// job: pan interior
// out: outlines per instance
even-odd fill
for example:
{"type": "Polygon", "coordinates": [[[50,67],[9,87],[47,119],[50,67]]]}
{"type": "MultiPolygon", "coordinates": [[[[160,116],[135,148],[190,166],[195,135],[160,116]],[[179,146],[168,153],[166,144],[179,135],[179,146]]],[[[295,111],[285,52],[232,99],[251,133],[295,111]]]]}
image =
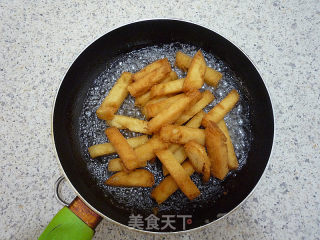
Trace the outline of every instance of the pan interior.
{"type": "MultiPolygon", "coordinates": [[[[179,43],[173,43],[147,47],[121,55],[111,61],[106,63],[106,68],[92,83],[83,102],[82,110],[79,120],[79,131],[80,147],[83,160],[86,162],[87,168],[98,187],[102,189],[106,199],[111,200],[113,205],[126,211],[131,212],[147,214],[151,214],[156,207],[159,214],[171,212],[182,214],[190,213],[190,210],[194,211],[198,211],[204,207],[214,207],[217,200],[223,195],[228,194],[229,190],[225,182],[229,182],[236,177],[238,173],[246,162],[250,148],[251,138],[250,118],[247,91],[242,85],[240,80],[225,62],[202,49],[208,66],[212,67],[222,73],[223,77],[217,89],[205,84],[201,90],[209,89],[214,95],[216,99],[204,109],[207,113],[218,102],[227,95],[231,89],[237,89],[240,94],[240,99],[236,106],[225,118],[235,149],[240,165],[238,170],[230,172],[226,180],[223,182],[212,177],[209,183],[204,184],[198,174],[193,174],[192,179],[201,191],[201,195],[193,201],[189,201],[180,190],[175,193],[166,201],[160,205],[150,198],[151,188],[128,188],[105,186],[104,181],[114,173],[107,171],[108,160],[118,157],[117,154],[91,159],[88,153],[88,147],[97,144],[103,143],[108,141],[103,131],[107,128],[105,121],[98,119],[95,112],[123,71],[135,72],[142,68],[146,65],[160,58],[167,57],[173,67],[176,53],[179,50],[190,55],[194,55],[198,48],[191,45],[179,43]]],[[[134,106],[134,98],[129,96],[122,105],[117,114],[143,119],[143,116],[139,108],[134,106]]],[[[155,187],[163,178],[161,164],[158,160],[154,163],[148,163],[147,169],[153,173],[155,177],[155,187]]],[[[126,130],[120,130],[126,138],[140,135],[126,130]]],[[[185,73],[174,67],[174,72],[175,70],[180,78],[185,77],[185,73]]]]}

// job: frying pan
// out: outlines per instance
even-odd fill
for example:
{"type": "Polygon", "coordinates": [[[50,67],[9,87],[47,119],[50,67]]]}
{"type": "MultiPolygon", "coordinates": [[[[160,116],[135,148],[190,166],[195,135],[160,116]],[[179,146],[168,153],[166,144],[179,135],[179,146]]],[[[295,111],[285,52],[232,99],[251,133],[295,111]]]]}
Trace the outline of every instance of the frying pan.
{"type": "MultiPolygon", "coordinates": [[[[176,219],[175,228],[157,229],[146,229],[144,225],[139,231],[148,232],[175,232],[188,231],[202,227],[214,222],[240,205],[251,193],[261,177],[266,167],[272,148],[274,129],[274,122],[271,102],[266,88],[261,77],[253,64],[243,52],[228,40],[216,33],[208,29],[192,23],[176,20],[158,19],[137,22],[120,27],[104,35],[94,42],[81,53],[71,66],[63,79],[56,98],[53,116],[53,132],[55,145],[59,161],[65,177],[69,182],[78,196],[68,208],[64,208],[57,214],[39,239],[55,239],[54,237],[61,239],[65,236],[69,239],[81,236],[83,237],[78,239],[89,239],[93,234],[93,230],[102,218],[121,225],[127,228],[131,216],[140,216],[145,219],[153,212],[160,220],[169,215],[176,219]],[[79,123],[83,109],[83,104],[90,88],[94,82],[105,70],[107,65],[111,66],[114,61],[121,56],[130,52],[152,46],[160,46],[172,43],[187,44],[213,55],[227,64],[237,77],[248,106],[251,137],[250,147],[244,164],[241,169],[231,174],[223,181],[211,180],[218,186],[217,191],[210,195],[200,204],[189,202],[179,208],[179,201],[185,203],[183,194],[177,192],[175,205],[169,204],[167,208],[150,208],[150,206],[143,207],[137,203],[129,206],[118,201],[97,183],[97,178],[88,169],[88,160],[80,140],[81,130],[79,123]],[[183,219],[176,216],[188,216],[183,219]]],[[[89,163],[99,165],[103,159],[90,159],[89,163]]],[[[101,171],[105,173],[107,169],[100,169],[101,171]]]]}

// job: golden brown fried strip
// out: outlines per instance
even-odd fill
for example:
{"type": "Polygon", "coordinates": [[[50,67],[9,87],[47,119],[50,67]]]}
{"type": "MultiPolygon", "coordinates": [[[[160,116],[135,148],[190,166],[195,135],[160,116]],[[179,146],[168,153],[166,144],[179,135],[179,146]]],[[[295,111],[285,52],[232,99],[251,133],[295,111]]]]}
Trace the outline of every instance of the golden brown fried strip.
{"type": "Polygon", "coordinates": [[[148,122],[148,128],[149,132],[153,133],[159,131],[161,127],[167,124],[170,124],[176,121],[183,112],[192,106],[195,102],[199,100],[201,96],[201,93],[197,90],[195,91],[189,92],[187,95],[182,98],[178,100],[166,109],[165,109],[159,113],[152,119],[148,122]]]}
{"type": "Polygon", "coordinates": [[[150,91],[147,92],[140,96],[136,98],[135,99],[135,105],[138,106],[142,107],[145,106],[146,103],[152,99],[151,96],[150,91]]]}
{"type": "Polygon", "coordinates": [[[182,145],[178,144],[175,144],[173,143],[169,145],[168,149],[172,152],[173,152],[173,153],[179,149],[182,145]]]}
{"type": "Polygon", "coordinates": [[[184,145],[184,149],[186,154],[194,168],[196,172],[204,174],[203,175],[203,180],[204,182],[208,182],[210,178],[210,171],[211,163],[208,157],[204,146],[201,145],[194,141],[191,141],[184,145]]]}
{"type": "Polygon", "coordinates": [[[206,70],[206,72],[204,77],[205,83],[211,86],[216,87],[218,86],[219,82],[221,79],[223,75],[219,72],[209,67],[207,67],[206,70]]]}
{"type": "Polygon", "coordinates": [[[146,121],[135,118],[130,117],[121,115],[115,115],[113,119],[108,121],[107,122],[108,125],[111,126],[115,127],[119,129],[129,129],[130,131],[137,132],[145,134],[149,134],[148,129],[148,122],[146,121]]]}
{"type": "Polygon", "coordinates": [[[202,120],[205,115],[205,112],[203,111],[201,111],[197,113],[193,118],[189,120],[187,124],[185,126],[192,128],[199,128],[201,125],[202,120]]]}
{"type": "MultiPolygon", "coordinates": [[[[169,148],[168,149],[172,152],[179,163],[182,163],[187,157],[183,145],[177,144],[170,144],[169,148]]],[[[199,128],[201,125],[201,123],[203,116],[206,114],[202,111],[201,111],[195,115],[185,126],[187,127],[194,128],[199,128]]],[[[163,174],[165,177],[168,173],[168,170],[166,169],[164,165],[162,165],[163,174]]]]}
{"type": "Polygon", "coordinates": [[[229,169],[233,170],[238,168],[239,165],[238,162],[234,149],[231,138],[230,137],[228,129],[224,120],[221,120],[217,125],[222,131],[226,137],[227,141],[226,141],[228,153],[228,165],[229,169]]]}
{"type": "MultiPolygon", "coordinates": [[[[134,149],[135,152],[138,157],[139,165],[139,167],[145,167],[147,163],[147,161],[149,161],[156,157],[154,151],[168,148],[169,143],[165,143],[156,135],[155,135],[144,144],[134,149]]],[[[115,159],[111,159],[108,164],[109,165],[113,166],[117,166],[112,170],[117,171],[123,170],[119,165],[117,162],[119,161],[116,157],[115,159]],[[114,170],[117,169],[119,170],[114,170]]]]}
{"type": "Polygon", "coordinates": [[[192,61],[192,57],[180,51],[179,50],[176,54],[175,65],[176,66],[182,70],[182,71],[187,72],[190,66],[192,61]]]}
{"type": "Polygon", "coordinates": [[[154,117],[162,111],[167,109],[174,103],[185,96],[185,94],[178,94],[180,95],[176,95],[153,103],[149,103],[145,106],[144,111],[147,118],[148,119],[154,117]]]}
{"type": "Polygon", "coordinates": [[[113,172],[122,171],[126,171],[126,169],[123,164],[120,158],[117,158],[109,160],[108,165],[108,171],[113,172]]]}
{"type": "Polygon", "coordinates": [[[183,89],[184,79],[176,79],[178,80],[169,81],[171,82],[161,83],[156,85],[151,88],[150,93],[151,98],[163,96],[173,94],[175,94],[183,91],[183,89]]]}
{"type": "Polygon", "coordinates": [[[153,136],[147,143],[140,146],[135,149],[135,151],[138,156],[140,164],[140,166],[145,166],[147,162],[156,157],[154,151],[168,148],[168,145],[170,144],[165,143],[161,140],[159,136],[155,135],[153,135],[153,136]]]}
{"type": "Polygon", "coordinates": [[[160,131],[160,137],[164,142],[168,142],[181,144],[185,144],[190,141],[193,140],[197,142],[202,145],[206,144],[205,143],[205,133],[203,129],[189,128],[191,127],[181,126],[171,125],[167,125],[163,127],[162,127],[160,131]]]}
{"type": "MultiPolygon", "coordinates": [[[[222,74],[219,72],[207,66],[206,69],[205,75],[204,76],[204,80],[206,83],[207,84],[211,86],[217,87],[221,78],[222,78],[222,74]]],[[[180,51],[179,50],[176,54],[176,58],[175,65],[183,71],[185,72],[188,70],[192,60],[192,57],[188,56],[188,55],[183,53],[180,51]]]]}
{"type": "Polygon", "coordinates": [[[166,64],[148,73],[144,76],[138,80],[132,83],[128,86],[128,90],[132,96],[137,97],[141,96],[142,95],[148,91],[153,86],[157,84],[167,77],[170,72],[171,72],[171,68],[170,63],[166,59],[166,64]]]}
{"type": "Polygon", "coordinates": [[[111,186],[132,187],[152,187],[154,184],[154,177],[152,173],[144,169],[137,169],[130,172],[120,172],[116,173],[106,180],[105,184],[111,186]]]}
{"type": "Polygon", "coordinates": [[[217,123],[222,120],[227,113],[233,108],[238,101],[239,100],[239,96],[238,92],[234,89],[232,90],[231,90],[227,96],[223,99],[206,114],[203,119],[202,124],[205,128],[210,120],[214,122],[217,123]]]}
{"type": "MultiPolygon", "coordinates": [[[[174,192],[178,190],[179,187],[178,186],[172,176],[168,176],[162,181],[161,181],[159,185],[155,188],[153,190],[151,194],[151,197],[156,200],[158,204],[160,204],[169,198],[174,192]]],[[[184,169],[188,176],[191,176],[194,172],[194,170],[192,166],[189,161],[187,161],[182,164],[183,169],[184,169]]]]}
{"type": "Polygon", "coordinates": [[[127,97],[128,93],[127,87],[132,81],[132,74],[128,72],[124,72],[117,81],[99,107],[96,112],[98,118],[106,120],[111,120],[114,116],[115,112],[116,113],[126,97],[127,97]]]}
{"type": "Polygon", "coordinates": [[[139,163],[138,158],[133,148],[129,145],[127,141],[124,137],[116,127],[110,127],[105,130],[105,133],[113,146],[116,150],[120,157],[124,165],[128,170],[132,170],[138,167],[139,163]]]}
{"type": "MultiPolygon", "coordinates": [[[[187,159],[187,155],[186,154],[183,146],[182,146],[178,148],[173,154],[178,163],[182,163],[187,159]]],[[[164,177],[165,176],[169,174],[169,173],[165,166],[163,165],[162,164],[162,169],[164,177]]]]}
{"type": "Polygon", "coordinates": [[[188,174],[184,169],[176,160],[173,154],[168,150],[157,150],[155,152],[157,156],[162,163],[164,165],[165,165],[173,179],[174,179],[176,183],[183,193],[191,200],[195,198],[200,195],[200,192],[196,185],[193,182],[188,174]]]}
{"type": "MultiPolygon", "coordinates": [[[[116,150],[111,143],[104,143],[100,144],[94,145],[88,148],[89,153],[91,157],[91,158],[95,158],[101,156],[112,154],[116,152],[116,150]]],[[[127,139],[129,145],[133,148],[135,148],[147,142],[148,141],[148,137],[147,135],[143,135],[141,136],[130,138],[127,139]]]]}
{"type": "MultiPolygon", "coordinates": [[[[135,105],[138,106],[142,107],[146,105],[153,97],[151,97],[151,93],[150,91],[140,96],[135,99],[135,105]]],[[[160,83],[165,83],[174,80],[176,80],[178,77],[176,73],[177,72],[171,71],[168,77],[167,77],[160,83]]]]}
{"type": "Polygon", "coordinates": [[[217,124],[211,121],[209,121],[205,130],[206,145],[208,153],[209,158],[211,162],[211,174],[215,177],[221,180],[223,180],[228,173],[229,172],[228,165],[228,153],[226,141],[226,137],[217,125],[217,124]]]}
{"type": "Polygon", "coordinates": [[[155,70],[160,68],[164,66],[167,66],[168,64],[169,63],[167,58],[163,58],[153,62],[145,67],[139,71],[133,74],[133,81],[137,81],[143,78],[147,75],[155,70]]]}
{"type": "Polygon", "coordinates": [[[153,104],[164,100],[169,98],[168,96],[164,96],[162,97],[156,98],[149,100],[142,108],[141,106],[141,111],[144,115],[144,117],[145,115],[147,119],[148,118],[147,113],[147,106],[153,104]]]}
{"type": "Polygon", "coordinates": [[[196,114],[201,111],[204,107],[213,101],[214,97],[212,93],[209,91],[207,90],[203,92],[200,100],[196,103],[189,109],[183,113],[175,123],[177,125],[181,125],[186,122],[190,119],[196,114]]]}
{"type": "Polygon", "coordinates": [[[202,86],[204,82],[204,77],[206,70],[206,63],[201,51],[199,50],[194,56],[192,60],[183,85],[183,91],[186,92],[196,89],[200,89],[202,86]]]}

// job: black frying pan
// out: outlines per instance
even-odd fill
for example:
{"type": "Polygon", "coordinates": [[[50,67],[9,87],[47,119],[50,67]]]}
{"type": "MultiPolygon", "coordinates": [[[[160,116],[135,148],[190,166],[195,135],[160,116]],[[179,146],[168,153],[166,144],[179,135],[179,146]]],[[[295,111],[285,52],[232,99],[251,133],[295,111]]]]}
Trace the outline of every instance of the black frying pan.
{"type": "MultiPolygon", "coordinates": [[[[72,185],[81,199],[85,201],[93,210],[103,217],[126,226],[128,225],[129,216],[133,214],[146,217],[155,211],[149,205],[144,208],[133,205],[128,206],[118,202],[97,183],[97,178],[88,170],[88,159],[80,139],[81,130],[79,120],[83,111],[83,103],[87,97],[88,90],[105,69],[120,56],[129,52],[149,46],[166,44],[175,42],[183,44],[188,44],[212,54],[226,63],[239,79],[239,85],[242,90],[242,94],[249,106],[249,116],[251,132],[251,145],[245,164],[240,171],[231,174],[222,182],[214,182],[218,187],[214,194],[209,194],[205,204],[188,203],[182,208],[172,206],[158,210],[157,216],[161,218],[165,215],[192,215],[192,224],[189,220],[187,227],[180,220],[176,222],[176,229],[152,230],[141,229],[147,231],[154,231],[175,232],[197,228],[212,222],[237,207],[252,191],[261,177],[266,167],[272,146],[274,130],[274,122],[271,102],[266,88],[256,68],[244,53],[223,37],[208,29],[191,23],[174,20],[149,20],[129,24],[111,31],[94,42],[82,52],[69,69],[60,87],[55,103],[53,119],[53,127],[54,139],[59,159],[65,175],[72,185]]],[[[89,160],[90,165],[97,161],[97,167],[101,162],[106,163],[105,159],[89,160]]],[[[185,197],[180,193],[176,193],[175,199],[185,197]]]]}

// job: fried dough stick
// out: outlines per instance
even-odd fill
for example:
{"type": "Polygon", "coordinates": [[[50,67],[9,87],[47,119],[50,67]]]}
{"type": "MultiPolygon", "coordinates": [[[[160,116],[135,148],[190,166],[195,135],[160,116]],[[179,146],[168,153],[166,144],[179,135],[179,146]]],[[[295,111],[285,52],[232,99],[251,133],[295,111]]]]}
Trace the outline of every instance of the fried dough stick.
{"type": "Polygon", "coordinates": [[[211,163],[206,152],[206,151],[205,147],[201,145],[194,141],[191,141],[184,145],[184,148],[187,156],[192,164],[196,172],[201,173],[203,174],[203,178],[202,178],[204,182],[208,182],[210,178],[210,171],[211,163]]]}
{"type": "Polygon", "coordinates": [[[202,124],[205,128],[210,120],[214,122],[217,123],[222,120],[227,113],[233,108],[238,101],[239,100],[239,96],[238,92],[234,89],[232,90],[231,90],[227,96],[223,99],[206,114],[203,119],[202,124]]]}
{"type": "MultiPolygon", "coordinates": [[[[218,86],[219,82],[222,77],[222,74],[219,72],[207,66],[206,69],[205,73],[204,78],[205,83],[211,86],[216,87],[218,86]]],[[[186,54],[185,54],[180,51],[179,50],[176,54],[176,58],[175,65],[179,68],[185,72],[189,69],[192,59],[193,58],[186,54]]]]}
{"type": "Polygon", "coordinates": [[[205,143],[205,133],[203,129],[201,129],[191,128],[186,126],[166,125],[166,126],[162,127],[160,131],[160,137],[164,142],[168,142],[181,144],[185,144],[190,141],[193,140],[199,143],[199,144],[204,145],[205,143]]]}
{"type": "MultiPolygon", "coordinates": [[[[161,181],[159,185],[154,188],[151,194],[151,197],[156,200],[158,204],[160,204],[168,199],[173,193],[179,189],[179,188],[172,176],[168,176],[163,180],[161,181]]],[[[187,174],[187,175],[191,176],[194,172],[194,169],[189,161],[187,161],[182,164],[182,166],[183,168],[187,174]]]]}
{"type": "Polygon", "coordinates": [[[165,165],[177,185],[186,196],[191,200],[195,198],[200,195],[200,192],[196,185],[194,184],[189,175],[179,163],[175,159],[173,154],[168,150],[157,150],[155,152],[157,156],[162,163],[164,165],[165,165]]]}
{"type": "Polygon", "coordinates": [[[204,82],[204,77],[206,70],[206,63],[201,51],[199,50],[193,57],[187,73],[187,75],[183,84],[183,91],[186,92],[196,89],[200,89],[202,86],[204,82]]]}
{"type": "Polygon", "coordinates": [[[105,130],[105,133],[113,146],[116,150],[119,155],[122,162],[126,169],[131,170],[135,169],[139,166],[138,157],[133,148],[129,145],[127,141],[124,137],[116,127],[110,127],[105,130]]]}
{"type": "MultiPolygon", "coordinates": [[[[177,144],[171,144],[168,149],[173,153],[176,159],[179,163],[182,163],[187,157],[183,145],[177,144]]],[[[201,125],[201,123],[203,116],[206,114],[202,111],[201,111],[195,115],[185,126],[187,127],[194,128],[199,128],[201,125]]],[[[165,166],[163,165],[162,164],[162,169],[164,177],[165,176],[169,174],[169,173],[165,166]]]]}
{"type": "MultiPolygon", "coordinates": [[[[97,144],[92,146],[88,148],[89,153],[91,158],[95,158],[97,157],[111,154],[116,153],[116,150],[111,143],[104,143],[100,144],[97,144]]],[[[148,139],[147,135],[143,135],[141,136],[130,138],[127,139],[129,145],[133,148],[135,148],[147,142],[148,140],[148,139]]]]}
{"type": "Polygon", "coordinates": [[[217,124],[211,121],[210,121],[205,129],[206,146],[207,148],[208,155],[211,162],[211,174],[215,177],[221,180],[223,180],[228,173],[229,172],[228,163],[228,153],[226,141],[226,137],[217,125],[217,124]]]}
{"type": "Polygon", "coordinates": [[[221,120],[217,125],[222,131],[226,137],[227,140],[226,141],[228,153],[228,168],[232,170],[237,169],[239,165],[234,149],[231,138],[229,134],[229,133],[228,129],[224,120],[221,120]]]}
{"type": "Polygon", "coordinates": [[[148,122],[143,120],[122,115],[115,115],[113,119],[106,122],[111,127],[115,127],[119,129],[129,129],[130,131],[137,132],[145,134],[149,134],[147,127],[148,122]]]}
{"type": "MultiPolygon", "coordinates": [[[[147,163],[147,161],[149,161],[156,157],[154,151],[168,148],[168,144],[163,142],[157,135],[155,135],[144,144],[134,149],[135,152],[138,157],[139,165],[138,167],[145,167],[147,163]]],[[[108,164],[108,170],[111,171],[119,171],[123,170],[120,158],[114,158],[116,159],[111,159],[108,164]]]]}
{"type": "MultiPolygon", "coordinates": [[[[138,106],[142,107],[146,105],[153,97],[151,97],[151,91],[148,91],[148,92],[140,96],[135,99],[135,105],[138,106]]],[[[165,83],[169,82],[173,80],[176,80],[178,77],[176,73],[177,72],[171,71],[169,75],[162,81],[161,82],[161,83],[165,83]]]]}
{"type": "Polygon", "coordinates": [[[185,94],[187,95],[178,100],[166,109],[157,114],[155,117],[148,122],[148,131],[152,133],[159,131],[161,127],[167,124],[170,124],[174,122],[179,118],[181,114],[201,98],[201,93],[197,90],[185,94]]]}
{"type": "Polygon", "coordinates": [[[151,87],[157,84],[167,77],[168,75],[171,71],[171,67],[169,62],[166,58],[161,60],[163,61],[161,66],[143,75],[143,77],[142,77],[137,80],[136,79],[135,75],[134,74],[134,79],[135,81],[128,86],[128,90],[132,96],[137,97],[141,96],[142,95],[148,91],[151,87]]]}
{"type": "Polygon", "coordinates": [[[127,88],[132,81],[132,74],[128,72],[124,72],[117,81],[99,107],[96,112],[98,118],[105,120],[111,120],[114,116],[114,115],[118,110],[121,105],[128,94],[128,92],[127,88]]]}
{"type": "Polygon", "coordinates": [[[181,125],[186,122],[196,114],[202,110],[204,108],[215,99],[214,98],[213,94],[210,91],[206,90],[200,95],[202,95],[200,100],[196,103],[189,109],[183,113],[175,123],[177,125],[181,125]]]}
{"type": "Polygon", "coordinates": [[[152,173],[144,169],[137,169],[130,172],[120,172],[116,173],[110,177],[110,178],[105,181],[105,184],[110,186],[131,187],[152,187],[154,184],[154,177],[152,173]]]}

